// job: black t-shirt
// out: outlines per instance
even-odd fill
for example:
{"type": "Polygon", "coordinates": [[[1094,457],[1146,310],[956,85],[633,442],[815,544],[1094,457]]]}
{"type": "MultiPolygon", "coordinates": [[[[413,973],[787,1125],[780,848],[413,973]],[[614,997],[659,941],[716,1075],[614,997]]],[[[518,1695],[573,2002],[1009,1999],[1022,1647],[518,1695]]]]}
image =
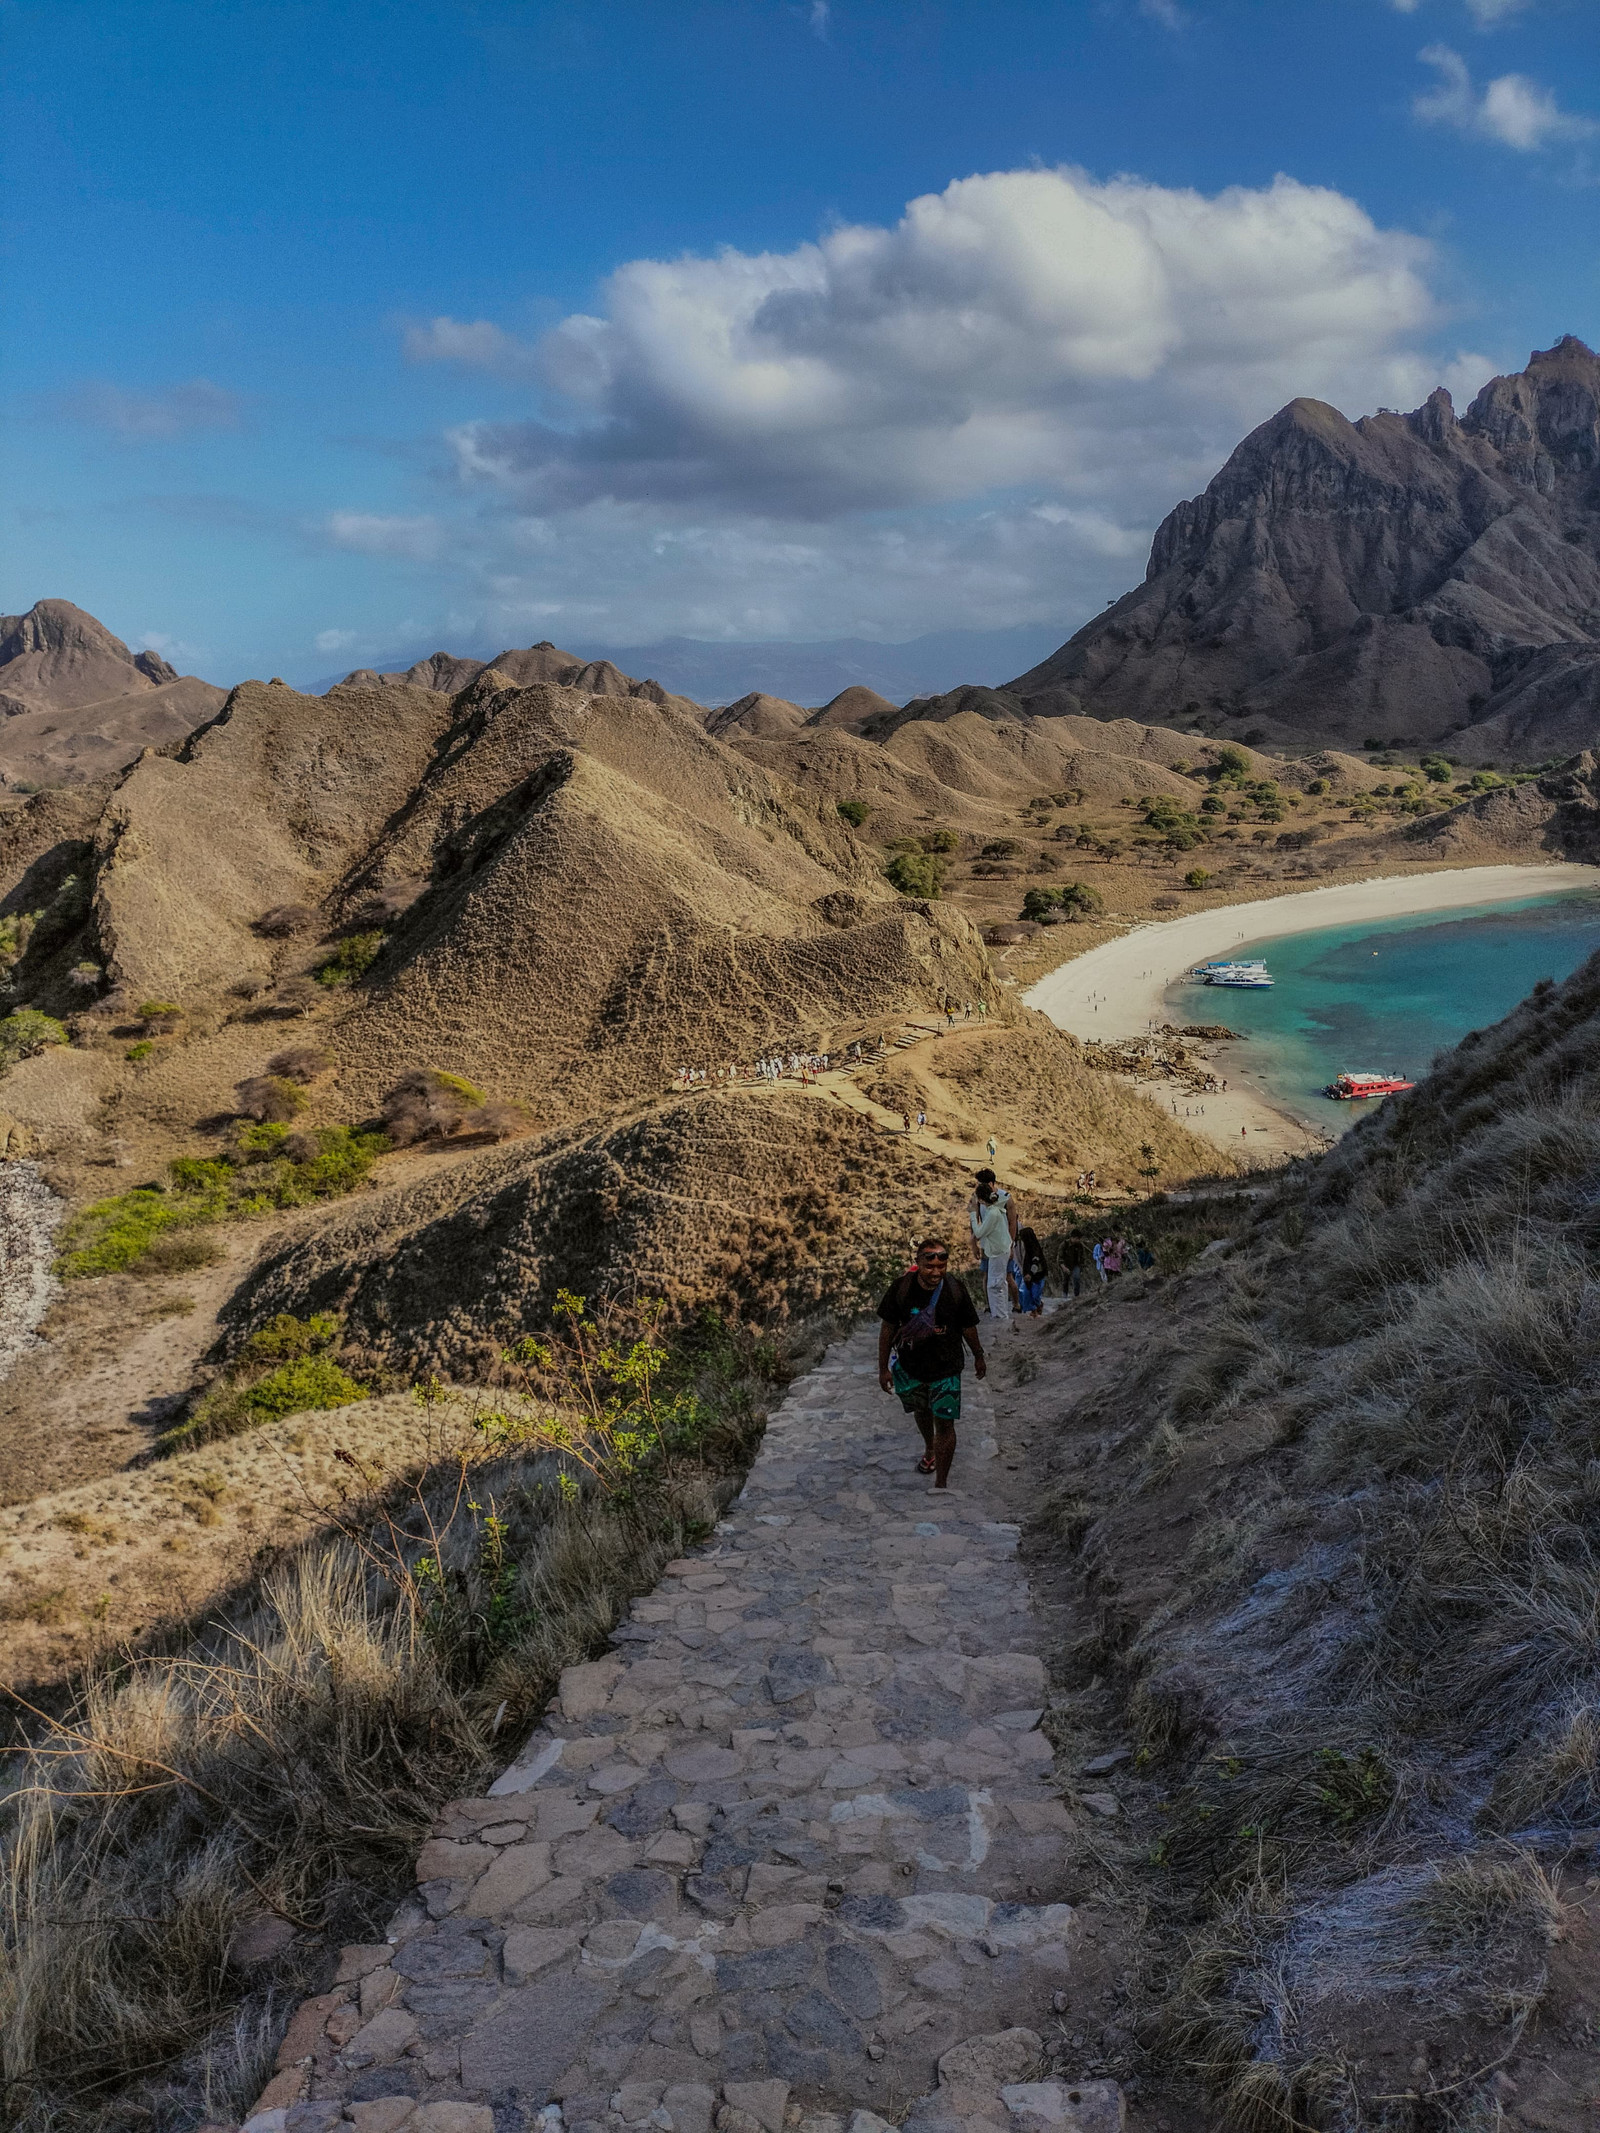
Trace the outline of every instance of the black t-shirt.
{"type": "MultiPolygon", "coordinates": [[[[898,1358],[902,1370],[909,1378],[924,1382],[959,1374],[964,1365],[962,1329],[978,1325],[977,1314],[964,1282],[958,1276],[945,1275],[935,1312],[936,1331],[908,1345],[898,1358]]],[[[927,1305],[930,1293],[922,1288],[918,1274],[913,1269],[895,1282],[884,1296],[878,1314],[896,1333],[927,1305]]]]}

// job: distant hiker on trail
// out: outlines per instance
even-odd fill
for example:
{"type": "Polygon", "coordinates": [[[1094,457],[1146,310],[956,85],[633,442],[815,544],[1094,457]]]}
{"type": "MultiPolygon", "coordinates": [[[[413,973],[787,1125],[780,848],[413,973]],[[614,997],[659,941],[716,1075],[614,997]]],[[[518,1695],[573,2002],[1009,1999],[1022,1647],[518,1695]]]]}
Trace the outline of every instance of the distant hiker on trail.
{"type": "Polygon", "coordinates": [[[902,1121],[902,1131],[909,1136],[911,1129],[911,1121],[909,1113],[902,1111],[901,1115],[902,1121]]]}
{"type": "Polygon", "coordinates": [[[993,1318],[1009,1321],[1011,1309],[1009,1294],[1009,1268],[1012,1246],[1012,1217],[1008,1200],[995,1183],[991,1172],[978,1186],[969,1219],[982,1260],[989,1312],[993,1318]]]}
{"type": "Polygon", "coordinates": [[[1107,1271],[1104,1261],[1104,1246],[1100,1241],[1096,1241],[1092,1249],[1093,1262],[1097,1273],[1102,1283],[1106,1283],[1108,1279],[1107,1271]]]}
{"type": "Polygon", "coordinates": [[[1019,1269],[1020,1306],[1023,1312],[1036,1319],[1042,1317],[1042,1298],[1048,1268],[1044,1250],[1036,1233],[1030,1226],[1018,1230],[1016,1241],[1016,1259],[1019,1269]]]}
{"type": "Polygon", "coordinates": [[[1064,1294],[1069,1293],[1073,1296],[1081,1296],[1084,1270],[1088,1255],[1082,1237],[1071,1237],[1064,1243],[1061,1260],[1061,1280],[1064,1294]]]}
{"type": "Polygon", "coordinates": [[[919,1134],[923,1132],[926,1126],[927,1115],[925,1109],[919,1108],[916,1115],[916,1129],[919,1134]]]}
{"type": "Polygon", "coordinates": [[[988,1139],[987,1146],[987,1153],[991,1167],[996,1159],[997,1147],[995,1137],[991,1134],[988,1139]]]}
{"type": "Polygon", "coordinates": [[[986,1376],[986,1361],[978,1331],[978,1317],[963,1281],[950,1275],[948,1247],[943,1240],[930,1238],[918,1245],[915,1268],[894,1281],[880,1304],[879,1381],[883,1391],[895,1393],[916,1422],[925,1447],[916,1471],[933,1474],[935,1488],[945,1489],[956,1446],[956,1429],[961,1406],[962,1341],[971,1349],[977,1378],[986,1376]]]}
{"type": "Polygon", "coordinates": [[[1155,1264],[1154,1255],[1145,1236],[1141,1234],[1135,1239],[1135,1256],[1141,1269],[1148,1272],[1155,1264]]]}

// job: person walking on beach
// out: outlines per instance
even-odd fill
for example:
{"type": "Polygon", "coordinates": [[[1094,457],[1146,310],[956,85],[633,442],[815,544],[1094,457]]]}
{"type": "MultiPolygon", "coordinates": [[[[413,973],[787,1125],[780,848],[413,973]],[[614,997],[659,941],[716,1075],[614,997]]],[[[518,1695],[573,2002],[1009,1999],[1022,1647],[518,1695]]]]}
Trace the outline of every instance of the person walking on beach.
{"type": "Polygon", "coordinates": [[[960,1418],[963,1341],[972,1352],[976,1377],[986,1377],[986,1360],[978,1330],[978,1318],[964,1282],[950,1275],[948,1247],[943,1239],[927,1238],[917,1246],[915,1267],[893,1283],[880,1304],[879,1381],[882,1390],[896,1394],[916,1423],[925,1449],[916,1471],[933,1474],[935,1488],[945,1489],[957,1444],[956,1425],[960,1418]]]}
{"type": "Polygon", "coordinates": [[[1009,1266],[1012,1248],[1011,1218],[1007,1197],[1002,1194],[991,1174],[978,1186],[969,1220],[982,1260],[989,1312],[992,1318],[1009,1322],[1011,1311],[1009,1292],[1009,1266]]]}

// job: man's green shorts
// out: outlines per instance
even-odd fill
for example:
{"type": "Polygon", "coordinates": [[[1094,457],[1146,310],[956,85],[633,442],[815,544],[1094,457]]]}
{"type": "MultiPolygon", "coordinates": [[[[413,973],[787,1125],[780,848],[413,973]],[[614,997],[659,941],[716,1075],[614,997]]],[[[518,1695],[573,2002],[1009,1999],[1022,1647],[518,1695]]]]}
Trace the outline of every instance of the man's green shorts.
{"type": "Polygon", "coordinates": [[[913,1379],[896,1362],[892,1368],[892,1382],[906,1412],[913,1414],[928,1414],[936,1422],[953,1425],[959,1420],[961,1409],[961,1373],[929,1380],[913,1379]]]}

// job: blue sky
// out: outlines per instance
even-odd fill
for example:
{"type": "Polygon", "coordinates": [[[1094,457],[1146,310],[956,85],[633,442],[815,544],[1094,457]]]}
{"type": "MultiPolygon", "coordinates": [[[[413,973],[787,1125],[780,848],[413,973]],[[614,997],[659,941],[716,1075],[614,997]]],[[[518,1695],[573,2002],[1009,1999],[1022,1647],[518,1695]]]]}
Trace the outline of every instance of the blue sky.
{"type": "Polygon", "coordinates": [[[679,634],[716,639],[908,638],[929,630],[1077,624],[1141,574],[1151,529],[1175,499],[1201,488],[1240,434],[1298,391],[1344,406],[1412,405],[1442,379],[1459,398],[1567,330],[1600,340],[1600,20],[1593,0],[994,0],[805,0],[258,4],[258,0],[0,0],[0,390],[6,474],[0,505],[0,608],[63,595],[208,678],[308,677],[434,643],[484,651],[549,636],[582,652],[679,634]]]}

